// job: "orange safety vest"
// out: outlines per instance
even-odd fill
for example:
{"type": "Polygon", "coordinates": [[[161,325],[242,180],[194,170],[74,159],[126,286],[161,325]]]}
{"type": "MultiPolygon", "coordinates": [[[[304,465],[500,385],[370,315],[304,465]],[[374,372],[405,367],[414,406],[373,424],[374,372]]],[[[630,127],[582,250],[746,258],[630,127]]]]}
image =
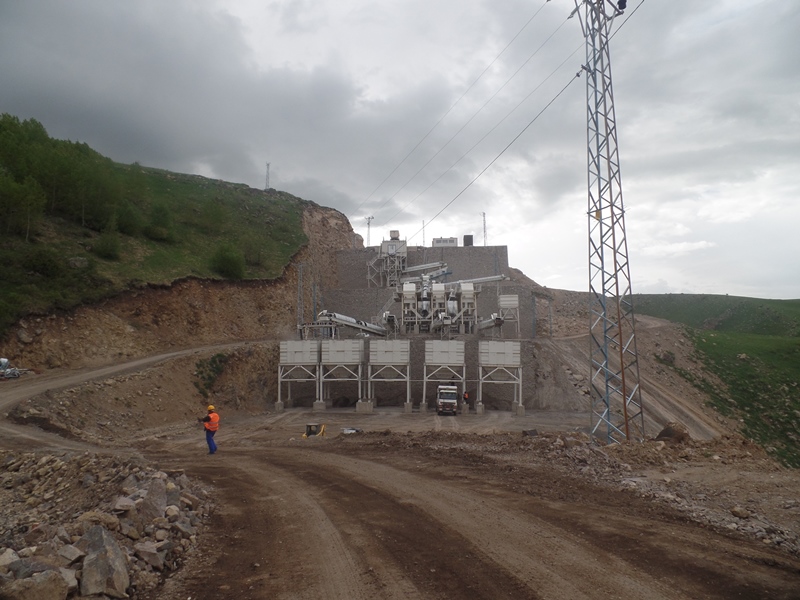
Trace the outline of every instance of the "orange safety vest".
{"type": "Polygon", "coordinates": [[[220,418],[218,414],[214,412],[208,414],[209,420],[208,422],[204,422],[204,426],[206,430],[213,431],[217,431],[219,427],[219,422],[220,418]]]}

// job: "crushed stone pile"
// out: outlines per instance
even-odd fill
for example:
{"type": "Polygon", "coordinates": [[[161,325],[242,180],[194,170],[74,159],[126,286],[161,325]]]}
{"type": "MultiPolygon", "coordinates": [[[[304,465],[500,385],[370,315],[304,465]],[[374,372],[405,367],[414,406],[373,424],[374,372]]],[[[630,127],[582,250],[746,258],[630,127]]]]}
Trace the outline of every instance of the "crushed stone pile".
{"type": "Polygon", "coordinates": [[[360,433],[336,438],[334,443],[341,447],[362,452],[364,448],[392,452],[400,449],[430,459],[431,463],[449,464],[451,457],[474,468],[504,473],[508,485],[517,491],[560,500],[577,493],[584,484],[601,486],[649,500],[684,518],[729,534],[752,538],[794,556],[800,556],[800,502],[792,489],[783,488],[784,478],[776,477],[772,488],[770,474],[778,475],[787,471],[757,445],[736,434],[705,441],[691,440],[681,424],[673,423],[659,440],[604,446],[596,444],[583,432],[539,432],[530,430],[514,433],[477,434],[443,431],[397,433],[389,431],[360,433]],[[741,484],[731,483],[720,485],[715,476],[728,477],[732,466],[743,472],[760,474],[763,482],[754,487],[744,476],[741,484]],[[548,481],[547,473],[553,471],[574,479],[574,489],[549,489],[534,482],[548,481]]]}
{"type": "Polygon", "coordinates": [[[164,576],[180,567],[195,550],[198,537],[213,507],[207,490],[194,484],[180,471],[165,473],[135,460],[89,453],[74,455],[34,452],[30,453],[0,452],[0,504],[5,508],[0,515],[0,597],[15,600],[34,598],[41,600],[88,597],[137,598],[158,586],[164,576]]]}

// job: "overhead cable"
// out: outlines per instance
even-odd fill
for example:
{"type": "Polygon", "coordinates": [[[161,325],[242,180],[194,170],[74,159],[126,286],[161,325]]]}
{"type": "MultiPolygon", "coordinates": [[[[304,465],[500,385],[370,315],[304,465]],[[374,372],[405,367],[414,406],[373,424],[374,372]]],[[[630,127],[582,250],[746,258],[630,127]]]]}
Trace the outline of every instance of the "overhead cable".
{"type": "MultiPolygon", "coordinates": [[[[505,153],[522,135],[567,89],[580,75],[581,71],[578,71],[575,75],[537,114],[483,169],[457,194],[435,215],[430,219],[426,221],[426,226],[432,222],[446,210],[450,206],[505,153]]],[[[412,239],[423,230],[421,229],[407,239],[412,239]]]]}
{"type": "MultiPolygon", "coordinates": [[[[403,212],[423,194],[456,166],[493,132],[521,106],[570,60],[583,46],[579,46],[569,55],[543,80],[532,90],[512,109],[478,140],[449,167],[391,217],[381,227],[386,225],[403,212]]],[[[526,127],[530,126],[530,122],[526,127]]]]}
{"type": "MultiPolygon", "coordinates": [[[[387,204],[424,170],[489,104],[519,73],[558,32],[567,22],[566,18],[545,40],[517,69],[483,104],[447,141],[438,151],[434,154],[399,188],[376,209],[373,212],[379,211],[387,204]]],[[[512,113],[517,107],[511,110],[512,113]]]]}
{"type": "MultiPolygon", "coordinates": [[[[487,166],[483,169],[455,196],[438,212],[431,218],[425,221],[427,226],[447,209],[493,165],[510,147],[542,114],[545,110],[557,100],[575,79],[581,75],[579,70],[576,74],[551,100],[509,143],[487,166]]],[[[645,0],[640,0],[639,4],[630,12],[626,18],[609,37],[610,40],[627,22],[642,5],[645,0]]],[[[444,172],[440,177],[416,196],[413,200],[391,218],[394,218],[402,212],[422,194],[444,175],[444,172]]],[[[556,71],[579,50],[584,46],[580,45],[556,69],[548,78],[556,71]]],[[[451,166],[448,171],[464,158],[476,146],[473,146],[470,150],[451,166]]],[[[412,239],[422,231],[421,229],[416,232],[408,239],[412,239]]],[[[536,90],[534,90],[522,101],[524,102],[536,90]]],[[[520,102],[512,111],[519,107],[520,102]]],[[[502,121],[502,120],[494,127],[496,128],[502,121]]]]}
{"type": "Polygon", "coordinates": [[[484,69],[478,76],[420,140],[394,168],[370,193],[359,205],[354,211],[355,214],[384,184],[392,176],[432,133],[447,116],[461,101],[511,45],[536,17],[550,0],[545,0],[544,4],[538,9],[501,51],[484,69]]]}

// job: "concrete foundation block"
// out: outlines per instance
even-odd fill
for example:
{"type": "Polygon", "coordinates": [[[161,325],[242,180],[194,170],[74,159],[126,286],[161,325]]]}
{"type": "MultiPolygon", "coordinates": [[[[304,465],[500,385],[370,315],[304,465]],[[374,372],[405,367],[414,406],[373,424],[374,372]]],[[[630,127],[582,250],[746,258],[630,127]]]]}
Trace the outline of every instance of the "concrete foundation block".
{"type": "Polygon", "coordinates": [[[285,407],[283,401],[276,401],[274,404],[274,410],[276,413],[280,413],[284,411],[285,407]]]}
{"type": "Polygon", "coordinates": [[[516,403],[514,403],[513,407],[515,407],[512,411],[515,415],[521,417],[525,416],[525,409],[524,405],[516,403]]]}
{"type": "Polygon", "coordinates": [[[468,415],[470,411],[470,407],[468,403],[463,403],[460,407],[460,414],[463,415],[468,415]]]}
{"type": "Polygon", "coordinates": [[[404,405],[404,413],[409,414],[413,413],[413,403],[411,402],[405,402],[404,405]]]}
{"type": "Polygon", "coordinates": [[[312,409],[314,412],[319,411],[325,411],[326,409],[326,402],[324,401],[314,401],[312,409]]]}
{"type": "Polygon", "coordinates": [[[373,401],[369,400],[359,400],[356,404],[356,413],[363,413],[368,414],[373,412],[374,405],[373,401]]]}
{"type": "Polygon", "coordinates": [[[484,413],[484,407],[483,403],[478,402],[480,403],[477,403],[475,408],[476,414],[481,415],[485,414],[484,413]]]}
{"type": "Polygon", "coordinates": [[[427,403],[420,402],[419,409],[420,413],[427,413],[428,409],[427,403]]]}

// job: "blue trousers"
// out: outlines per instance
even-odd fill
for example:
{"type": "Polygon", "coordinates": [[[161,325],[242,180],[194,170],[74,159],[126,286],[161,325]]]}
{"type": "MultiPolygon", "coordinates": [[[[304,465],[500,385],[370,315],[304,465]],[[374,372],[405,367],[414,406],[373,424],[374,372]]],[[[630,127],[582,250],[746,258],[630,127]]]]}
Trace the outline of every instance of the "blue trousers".
{"type": "Polygon", "coordinates": [[[209,454],[214,454],[217,450],[217,446],[214,440],[215,431],[211,431],[206,428],[206,439],[209,449],[209,454]]]}

